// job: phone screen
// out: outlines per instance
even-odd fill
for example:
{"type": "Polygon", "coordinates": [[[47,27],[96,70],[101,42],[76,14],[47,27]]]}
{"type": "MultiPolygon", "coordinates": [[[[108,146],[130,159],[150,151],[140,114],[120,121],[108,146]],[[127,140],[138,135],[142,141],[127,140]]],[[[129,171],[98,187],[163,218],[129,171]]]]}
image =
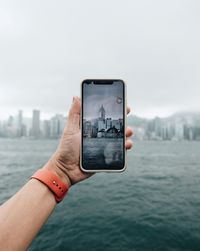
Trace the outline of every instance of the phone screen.
{"type": "Polygon", "coordinates": [[[125,88],[123,80],[85,80],[82,84],[82,149],[81,147],[82,155],[82,168],[85,170],[120,170],[124,169],[125,163],[125,133],[124,128],[125,120],[124,116],[125,106],[125,88]]]}

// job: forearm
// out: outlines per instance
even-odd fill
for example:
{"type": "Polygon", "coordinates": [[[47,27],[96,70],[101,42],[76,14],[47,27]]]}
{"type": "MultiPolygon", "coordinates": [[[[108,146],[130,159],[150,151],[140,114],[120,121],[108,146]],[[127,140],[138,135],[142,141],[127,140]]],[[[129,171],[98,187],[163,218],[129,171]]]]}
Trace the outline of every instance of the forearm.
{"type": "Polygon", "coordinates": [[[12,251],[19,250],[26,250],[38,232],[51,214],[54,209],[56,205],[55,197],[51,191],[44,184],[39,181],[35,179],[31,179],[12,197],[0,207],[0,246],[2,250],[12,251]]]}

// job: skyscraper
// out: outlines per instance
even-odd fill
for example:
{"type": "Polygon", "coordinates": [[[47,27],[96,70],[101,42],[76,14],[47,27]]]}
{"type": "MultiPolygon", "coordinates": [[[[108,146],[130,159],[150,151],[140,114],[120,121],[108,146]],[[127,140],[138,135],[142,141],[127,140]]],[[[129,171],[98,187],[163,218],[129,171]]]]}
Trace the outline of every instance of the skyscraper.
{"type": "Polygon", "coordinates": [[[50,123],[50,137],[52,138],[56,138],[60,137],[64,129],[65,124],[66,120],[66,119],[63,115],[59,114],[57,114],[51,118],[50,123]]]}
{"type": "Polygon", "coordinates": [[[43,134],[44,138],[50,138],[50,121],[48,120],[44,120],[43,123],[43,134]]]}
{"type": "Polygon", "coordinates": [[[23,114],[22,110],[19,110],[17,120],[17,136],[19,137],[23,136],[23,114]]]}
{"type": "Polygon", "coordinates": [[[108,129],[112,127],[112,119],[110,118],[106,118],[106,129],[108,129]]]}
{"type": "Polygon", "coordinates": [[[40,137],[41,134],[40,129],[40,111],[38,110],[33,110],[32,120],[32,124],[31,133],[30,133],[32,137],[36,138],[40,137]]]}
{"type": "Polygon", "coordinates": [[[104,105],[102,105],[99,111],[100,115],[101,120],[102,119],[105,119],[105,110],[103,106],[104,105]]]}

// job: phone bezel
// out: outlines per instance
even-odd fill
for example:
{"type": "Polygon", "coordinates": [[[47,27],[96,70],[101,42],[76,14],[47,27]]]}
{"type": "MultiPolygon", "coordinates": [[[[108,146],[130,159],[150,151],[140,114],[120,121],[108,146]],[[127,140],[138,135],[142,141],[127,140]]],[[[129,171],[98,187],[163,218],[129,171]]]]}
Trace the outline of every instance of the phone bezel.
{"type": "Polygon", "coordinates": [[[125,147],[126,137],[127,118],[127,95],[127,89],[126,84],[123,80],[119,79],[85,79],[81,82],[80,86],[81,98],[81,103],[80,122],[81,135],[80,154],[80,166],[81,170],[88,173],[101,172],[122,172],[126,169],[127,165],[127,152],[125,147]],[[85,169],[82,164],[82,160],[83,142],[83,83],[87,82],[85,81],[96,82],[104,82],[105,85],[107,83],[105,82],[121,81],[123,84],[124,88],[123,107],[123,113],[124,131],[124,137],[123,141],[124,145],[124,164],[123,168],[119,169],[85,169]]]}

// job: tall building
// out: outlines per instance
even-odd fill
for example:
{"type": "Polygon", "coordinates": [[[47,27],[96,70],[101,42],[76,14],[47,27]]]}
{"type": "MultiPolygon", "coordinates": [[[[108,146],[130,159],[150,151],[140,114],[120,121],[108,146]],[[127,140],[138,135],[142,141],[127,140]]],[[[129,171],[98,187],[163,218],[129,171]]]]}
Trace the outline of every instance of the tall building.
{"type": "Polygon", "coordinates": [[[22,126],[23,120],[23,111],[21,110],[20,109],[18,113],[17,124],[19,130],[22,126]]]}
{"type": "Polygon", "coordinates": [[[184,126],[182,122],[177,120],[175,122],[175,139],[180,140],[182,140],[184,137],[184,126]]]}
{"type": "Polygon", "coordinates": [[[159,117],[155,117],[157,118],[154,118],[153,122],[154,126],[155,134],[157,138],[161,138],[162,136],[162,123],[160,118],[159,117]]]}
{"type": "Polygon", "coordinates": [[[23,135],[23,114],[22,110],[19,110],[17,118],[17,135],[18,137],[22,137],[23,135]]]}
{"type": "Polygon", "coordinates": [[[5,126],[5,136],[8,137],[15,137],[17,136],[17,132],[14,120],[14,117],[13,116],[9,116],[8,120],[5,126]]]}
{"type": "Polygon", "coordinates": [[[43,134],[44,138],[50,138],[50,121],[48,120],[44,120],[43,123],[43,134]]]}
{"type": "Polygon", "coordinates": [[[106,130],[112,127],[112,119],[110,118],[106,118],[106,130]]]}
{"type": "Polygon", "coordinates": [[[37,138],[41,136],[40,125],[40,111],[38,110],[33,110],[32,119],[32,126],[30,134],[32,137],[37,138]]]}
{"type": "Polygon", "coordinates": [[[56,138],[60,137],[63,131],[65,124],[66,120],[64,116],[59,114],[57,114],[51,118],[50,123],[50,137],[52,138],[56,138]]]}
{"type": "Polygon", "coordinates": [[[101,119],[105,119],[105,110],[103,106],[103,104],[100,108],[99,113],[100,113],[100,117],[101,119]]]}
{"type": "Polygon", "coordinates": [[[13,116],[10,115],[8,119],[7,126],[12,127],[14,126],[14,120],[13,116]]]}
{"type": "Polygon", "coordinates": [[[91,121],[88,121],[84,120],[83,129],[83,136],[86,137],[90,137],[94,134],[96,134],[96,132],[94,128],[95,128],[94,124],[92,127],[91,121]]]}

